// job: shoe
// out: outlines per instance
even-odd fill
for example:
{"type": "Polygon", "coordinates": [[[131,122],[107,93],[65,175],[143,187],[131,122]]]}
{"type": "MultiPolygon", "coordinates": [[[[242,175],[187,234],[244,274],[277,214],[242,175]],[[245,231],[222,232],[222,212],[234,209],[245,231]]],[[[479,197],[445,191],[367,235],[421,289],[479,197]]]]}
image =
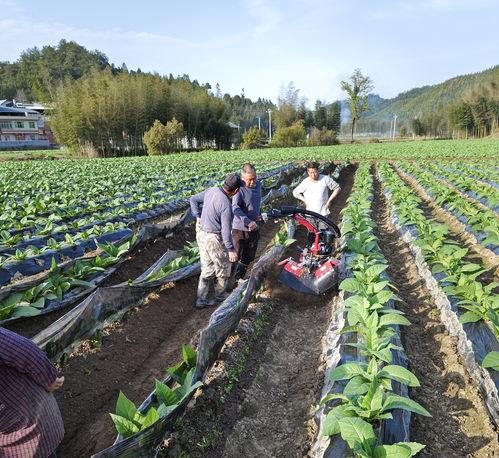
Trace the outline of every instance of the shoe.
{"type": "Polygon", "coordinates": [[[200,309],[214,306],[215,304],[216,306],[216,301],[214,300],[204,301],[206,302],[197,301],[195,305],[195,307],[200,309]]]}
{"type": "Polygon", "coordinates": [[[226,277],[220,277],[216,279],[215,290],[215,296],[216,294],[215,300],[218,302],[222,302],[229,297],[230,293],[227,291],[230,285],[230,277],[224,278],[226,277]]]}
{"type": "Polygon", "coordinates": [[[198,285],[196,305],[197,308],[202,308],[214,306],[216,302],[212,299],[209,299],[210,293],[213,283],[214,277],[208,277],[208,278],[200,276],[198,285]]]}

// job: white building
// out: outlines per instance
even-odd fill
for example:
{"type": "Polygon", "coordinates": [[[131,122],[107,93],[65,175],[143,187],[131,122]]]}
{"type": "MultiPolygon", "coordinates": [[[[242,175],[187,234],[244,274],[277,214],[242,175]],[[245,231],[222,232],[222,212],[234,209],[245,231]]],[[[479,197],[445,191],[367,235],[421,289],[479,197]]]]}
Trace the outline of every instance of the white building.
{"type": "Polygon", "coordinates": [[[40,112],[22,105],[20,107],[13,102],[4,100],[0,100],[0,149],[27,149],[46,148],[50,146],[50,142],[45,134],[45,122],[40,112]]]}

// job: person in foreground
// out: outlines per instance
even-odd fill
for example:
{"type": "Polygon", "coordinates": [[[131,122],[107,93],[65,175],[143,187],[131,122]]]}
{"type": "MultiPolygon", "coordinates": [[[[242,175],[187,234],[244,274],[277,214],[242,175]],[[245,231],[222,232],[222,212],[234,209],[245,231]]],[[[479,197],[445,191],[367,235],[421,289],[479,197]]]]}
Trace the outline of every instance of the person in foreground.
{"type": "Polygon", "coordinates": [[[231,232],[233,215],[231,198],[238,193],[241,183],[241,178],[235,174],[231,174],[226,177],[224,184],[220,187],[211,187],[200,193],[193,195],[190,199],[191,211],[197,219],[197,232],[196,237],[200,252],[201,264],[201,272],[198,286],[196,306],[202,308],[215,305],[216,301],[221,302],[227,297],[232,263],[237,262],[238,258],[234,245],[231,232]],[[214,282],[216,300],[210,299],[210,291],[214,282]]]}
{"type": "Polygon", "coordinates": [[[59,408],[52,392],[60,388],[64,381],[64,377],[58,377],[56,369],[41,349],[32,341],[6,329],[0,327],[0,458],[40,458],[55,457],[55,450],[64,437],[64,428],[59,408]]]}

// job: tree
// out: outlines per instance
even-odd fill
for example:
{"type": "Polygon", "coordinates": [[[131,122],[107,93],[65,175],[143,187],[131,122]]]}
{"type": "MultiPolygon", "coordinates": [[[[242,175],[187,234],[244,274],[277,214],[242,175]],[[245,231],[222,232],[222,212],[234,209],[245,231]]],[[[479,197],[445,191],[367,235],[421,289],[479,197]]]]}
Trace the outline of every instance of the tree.
{"type": "Polygon", "coordinates": [[[300,98],[299,93],[299,89],[296,89],[294,83],[290,81],[286,88],[282,87],[278,99],[278,108],[275,113],[275,121],[278,129],[285,127],[289,127],[299,119],[305,120],[306,114],[306,110],[305,106],[306,102],[306,98],[300,98]]]}
{"type": "Polygon", "coordinates": [[[407,127],[403,126],[401,128],[400,126],[399,133],[400,137],[402,137],[402,138],[407,136],[407,127]]]}
{"type": "Polygon", "coordinates": [[[417,136],[421,136],[426,134],[426,132],[425,128],[423,124],[419,118],[414,118],[411,122],[411,126],[414,134],[417,136]]]}
{"type": "Polygon", "coordinates": [[[360,69],[356,69],[353,74],[349,79],[352,82],[341,81],[341,86],[343,90],[347,92],[348,96],[347,103],[350,106],[352,117],[351,142],[353,143],[353,136],[356,122],[367,108],[367,100],[369,92],[374,88],[372,81],[369,77],[363,76],[360,69]]]}
{"type": "Polygon", "coordinates": [[[267,137],[267,132],[263,130],[258,128],[257,126],[253,126],[247,131],[243,135],[243,142],[241,145],[241,149],[252,149],[261,148],[264,144],[267,137]]]}

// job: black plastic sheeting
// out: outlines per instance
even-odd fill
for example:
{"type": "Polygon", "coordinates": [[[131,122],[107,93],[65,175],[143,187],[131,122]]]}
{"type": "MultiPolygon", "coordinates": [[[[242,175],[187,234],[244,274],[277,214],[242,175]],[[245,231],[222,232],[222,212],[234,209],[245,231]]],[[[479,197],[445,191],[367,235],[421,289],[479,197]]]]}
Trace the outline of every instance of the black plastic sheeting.
{"type": "MultiPolygon", "coordinates": [[[[20,317],[15,317],[0,321],[0,325],[11,323],[15,321],[31,319],[69,306],[75,303],[85,296],[92,292],[96,287],[102,283],[118,269],[126,259],[128,255],[134,251],[140,245],[150,240],[158,237],[161,233],[165,232],[164,226],[160,225],[154,226],[145,226],[141,228],[134,244],[128,251],[122,255],[120,261],[111,266],[104,271],[98,272],[93,276],[87,278],[84,280],[94,284],[94,287],[80,287],[72,288],[63,295],[62,301],[50,300],[46,302],[45,306],[41,309],[39,314],[34,316],[20,317]]],[[[0,301],[12,294],[25,291],[43,282],[49,276],[50,272],[42,278],[7,287],[0,290],[0,301]]],[[[119,246],[125,243],[133,237],[133,233],[129,232],[126,236],[114,243],[119,246]]],[[[73,260],[64,266],[64,270],[72,267],[77,260],[73,260]]],[[[84,262],[95,258],[83,258],[84,262]]]]}
{"type": "Polygon", "coordinates": [[[45,270],[50,269],[53,257],[58,265],[67,261],[84,256],[85,254],[98,248],[98,243],[105,243],[109,242],[113,243],[133,233],[132,229],[123,229],[116,231],[112,231],[92,239],[84,240],[79,241],[75,246],[69,246],[59,250],[46,250],[43,254],[29,257],[22,261],[16,262],[14,261],[6,263],[0,270],[0,285],[6,285],[12,280],[16,280],[35,275],[45,270]]]}
{"type": "MultiPolygon", "coordinates": [[[[277,246],[261,258],[252,269],[249,280],[234,290],[230,296],[215,310],[210,319],[208,326],[202,331],[197,351],[198,355],[193,383],[202,380],[208,370],[218,358],[219,352],[228,336],[235,330],[241,318],[245,313],[252,298],[260,288],[268,271],[280,260],[285,250],[284,246],[277,246]]],[[[172,431],[176,421],[182,416],[193,393],[170,414],[160,419],[148,428],[125,439],[118,438],[114,445],[94,455],[93,458],[127,457],[155,457],[165,436],[172,431]]],[[[139,408],[144,414],[156,400],[154,391],[139,408]]],[[[294,233],[294,224],[289,228],[288,237],[292,237],[294,233]]],[[[165,383],[169,382],[168,378],[165,383]]]]}
{"type": "Polygon", "coordinates": [[[446,295],[424,259],[421,249],[412,242],[418,237],[416,230],[412,227],[403,226],[400,222],[395,209],[390,199],[390,193],[385,191],[390,206],[392,217],[392,222],[413,253],[418,270],[441,313],[441,320],[450,334],[456,337],[458,341],[457,349],[465,360],[470,374],[477,384],[494,425],[499,426],[499,372],[491,368],[484,368],[480,365],[487,354],[492,351],[499,351],[499,342],[496,336],[486,322],[468,323],[463,324],[459,322],[459,317],[462,313],[457,306],[458,299],[446,295]]]}

